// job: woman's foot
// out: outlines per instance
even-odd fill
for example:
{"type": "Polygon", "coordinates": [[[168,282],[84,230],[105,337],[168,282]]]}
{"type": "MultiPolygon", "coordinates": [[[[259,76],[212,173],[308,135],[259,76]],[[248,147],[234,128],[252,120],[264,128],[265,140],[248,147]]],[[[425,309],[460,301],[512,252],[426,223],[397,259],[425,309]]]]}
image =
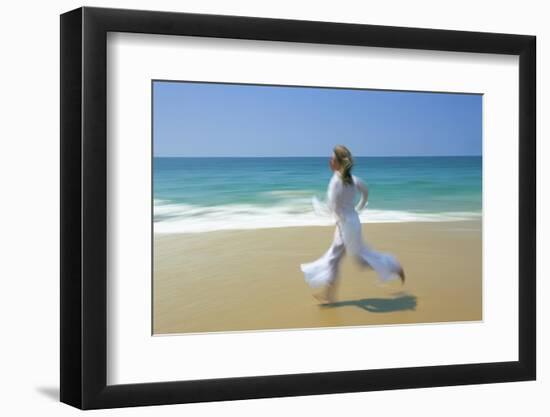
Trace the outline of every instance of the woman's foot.
{"type": "Polygon", "coordinates": [[[322,293],[315,293],[317,294],[313,294],[313,296],[316,300],[320,302],[320,304],[328,304],[329,302],[328,297],[327,299],[326,294],[322,293]]]}
{"type": "Polygon", "coordinates": [[[405,275],[404,271],[402,267],[401,266],[398,272],[398,275],[401,281],[402,285],[405,283],[405,275]]]}
{"type": "Polygon", "coordinates": [[[329,285],[325,290],[319,293],[315,294],[313,294],[313,297],[317,299],[322,304],[330,304],[335,302],[335,291],[336,289],[334,285],[329,285]]]}

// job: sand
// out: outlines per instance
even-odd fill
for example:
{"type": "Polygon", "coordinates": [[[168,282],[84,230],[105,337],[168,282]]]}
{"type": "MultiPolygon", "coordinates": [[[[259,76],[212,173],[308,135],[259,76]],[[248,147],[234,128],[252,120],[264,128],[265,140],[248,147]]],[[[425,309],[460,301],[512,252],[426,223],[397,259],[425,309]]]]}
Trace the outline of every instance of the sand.
{"type": "Polygon", "coordinates": [[[482,245],[480,221],[454,222],[383,223],[363,225],[364,238],[376,249],[393,253],[401,262],[408,277],[403,287],[398,280],[381,284],[372,270],[362,268],[350,257],[345,257],[342,264],[337,303],[322,305],[312,297],[313,291],[305,283],[299,265],[316,259],[327,250],[333,235],[334,227],[304,227],[208,232],[204,233],[154,235],[153,314],[153,334],[162,334],[309,328],[482,320],[482,245]]]}

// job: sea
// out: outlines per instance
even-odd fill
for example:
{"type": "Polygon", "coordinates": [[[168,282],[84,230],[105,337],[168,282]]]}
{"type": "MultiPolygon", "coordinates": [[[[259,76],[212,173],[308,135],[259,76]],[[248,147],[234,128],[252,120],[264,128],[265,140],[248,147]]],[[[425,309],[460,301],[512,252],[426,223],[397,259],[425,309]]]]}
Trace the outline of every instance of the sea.
{"type": "MultiPolygon", "coordinates": [[[[325,200],[328,183],[332,175],[326,157],[154,157],[153,162],[153,213],[155,233],[198,233],[211,231],[328,225],[335,223],[330,216],[318,214],[313,208],[311,199],[325,200]]],[[[482,156],[436,156],[430,157],[355,157],[353,172],[369,186],[369,204],[359,215],[363,223],[462,221],[482,218],[482,156]]]]}

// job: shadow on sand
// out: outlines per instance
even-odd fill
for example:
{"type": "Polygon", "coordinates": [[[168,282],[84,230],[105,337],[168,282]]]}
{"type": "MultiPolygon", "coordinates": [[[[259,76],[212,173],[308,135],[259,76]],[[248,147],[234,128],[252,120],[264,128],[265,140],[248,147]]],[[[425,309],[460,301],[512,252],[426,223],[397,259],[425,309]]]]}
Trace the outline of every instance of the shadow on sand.
{"type": "Polygon", "coordinates": [[[402,295],[391,298],[369,298],[354,300],[349,300],[323,304],[319,305],[323,308],[331,308],[351,306],[357,307],[370,312],[377,313],[382,313],[409,310],[416,310],[417,298],[411,295],[402,295]]]}

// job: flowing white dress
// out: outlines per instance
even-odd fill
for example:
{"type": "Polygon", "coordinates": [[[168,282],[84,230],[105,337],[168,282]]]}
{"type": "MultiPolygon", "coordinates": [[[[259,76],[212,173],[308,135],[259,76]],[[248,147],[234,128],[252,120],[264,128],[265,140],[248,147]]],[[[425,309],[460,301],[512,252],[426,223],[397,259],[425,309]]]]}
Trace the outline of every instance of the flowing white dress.
{"type": "Polygon", "coordinates": [[[316,288],[332,284],[336,281],[340,262],[346,252],[351,255],[361,264],[374,270],[382,281],[387,281],[399,277],[401,266],[397,259],[391,254],[387,253],[377,252],[362,240],[362,234],[361,225],[358,213],[367,204],[368,190],[365,184],[356,176],[352,176],[353,184],[346,185],[343,181],[339,172],[335,172],[328,184],[326,210],[323,210],[321,203],[314,199],[313,204],[316,211],[328,211],[333,217],[336,223],[336,228],[332,244],[325,254],[313,262],[299,265],[305,276],[305,280],[310,287],[316,288]],[[356,208],[354,203],[358,191],[362,196],[356,208]]]}

